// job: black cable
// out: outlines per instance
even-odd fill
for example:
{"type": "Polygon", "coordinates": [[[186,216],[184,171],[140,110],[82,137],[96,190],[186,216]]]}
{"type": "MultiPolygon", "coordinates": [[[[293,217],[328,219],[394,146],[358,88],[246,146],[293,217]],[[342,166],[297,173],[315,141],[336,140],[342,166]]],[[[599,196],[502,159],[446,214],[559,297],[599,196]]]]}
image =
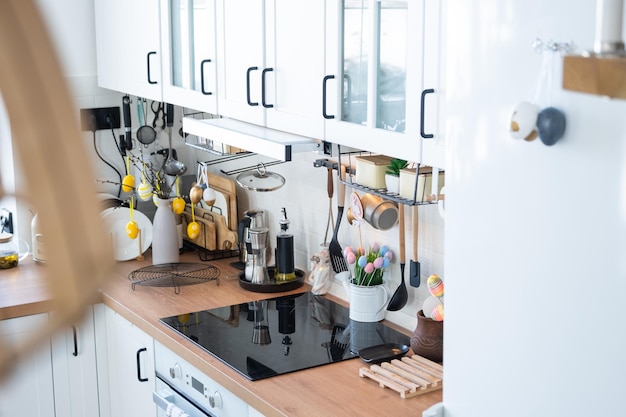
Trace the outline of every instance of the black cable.
{"type": "Polygon", "coordinates": [[[92,131],[93,137],[93,143],[94,149],[97,155],[101,160],[115,171],[118,175],[119,179],[118,188],[118,193],[117,195],[118,199],[121,195],[122,188],[122,177],[120,172],[111,164],[103,158],[99,151],[97,147],[95,130],[92,131]]]}

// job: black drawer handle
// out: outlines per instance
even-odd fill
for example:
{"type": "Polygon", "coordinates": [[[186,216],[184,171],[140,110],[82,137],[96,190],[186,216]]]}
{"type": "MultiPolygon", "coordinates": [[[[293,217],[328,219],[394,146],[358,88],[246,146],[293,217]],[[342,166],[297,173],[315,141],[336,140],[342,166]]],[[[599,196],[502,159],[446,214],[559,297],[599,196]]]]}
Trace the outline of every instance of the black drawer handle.
{"type": "Polygon", "coordinates": [[[272,72],[274,68],[265,68],[262,72],[262,86],[261,84],[262,90],[261,96],[262,100],[262,103],[263,107],[268,108],[272,108],[275,106],[272,104],[267,104],[265,100],[266,96],[266,73],[268,72],[272,72]]]}
{"type": "Polygon", "coordinates": [[[250,67],[247,69],[246,76],[246,89],[247,101],[248,105],[253,106],[257,106],[260,104],[257,102],[253,102],[251,101],[250,82],[250,73],[253,71],[258,70],[258,67],[254,66],[255,67],[250,67]]]}
{"type": "Polygon", "coordinates": [[[329,115],[327,112],[327,84],[328,80],[335,79],[335,75],[328,75],[323,78],[323,80],[322,111],[323,117],[326,119],[333,119],[336,117],[333,115],[329,115]]]}
{"type": "Polygon", "coordinates": [[[427,89],[422,91],[421,96],[421,107],[420,112],[421,114],[420,119],[421,117],[420,126],[420,131],[422,138],[427,139],[433,138],[434,136],[433,134],[429,134],[425,133],[424,127],[425,123],[425,98],[427,94],[431,94],[435,92],[435,90],[433,89],[427,89]]]}
{"type": "Polygon", "coordinates": [[[147,79],[149,84],[157,84],[157,81],[153,81],[151,77],[151,71],[150,58],[152,55],[156,55],[156,51],[152,51],[147,53],[147,79]]]}
{"type": "Polygon", "coordinates": [[[148,348],[141,348],[137,351],[136,356],[137,374],[137,378],[139,382],[146,382],[150,379],[146,378],[142,378],[141,374],[140,357],[142,352],[146,352],[148,348]]]}
{"type": "Polygon", "coordinates": [[[212,95],[212,92],[208,91],[206,91],[205,86],[205,77],[204,72],[205,64],[209,63],[212,61],[210,59],[206,59],[201,61],[200,65],[201,77],[201,90],[202,94],[207,95],[212,95]]]}

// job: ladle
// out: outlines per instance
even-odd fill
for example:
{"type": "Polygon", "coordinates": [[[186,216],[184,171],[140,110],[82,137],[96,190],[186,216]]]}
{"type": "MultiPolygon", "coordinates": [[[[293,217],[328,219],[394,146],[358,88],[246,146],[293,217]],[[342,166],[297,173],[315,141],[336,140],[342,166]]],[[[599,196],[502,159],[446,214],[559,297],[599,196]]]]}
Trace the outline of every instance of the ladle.
{"type": "Polygon", "coordinates": [[[405,262],[405,242],[404,219],[404,205],[399,203],[399,243],[400,247],[399,251],[401,275],[401,282],[400,284],[394,293],[387,307],[387,311],[397,311],[403,308],[406,304],[408,300],[408,292],[404,278],[405,262]]]}
{"type": "Polygon", "coordinates": [[[179,176],[184,174],[187,169],[186,165],[179,161],[173,158],[172,145],[172,131],[174,119],[174,108],[172,104],[167,104],[167,111],[166,115],[168,131],[169,146],[169,150],[167,158],[164,164],[164,171],[167,175],[174,176],[179,176]]]}

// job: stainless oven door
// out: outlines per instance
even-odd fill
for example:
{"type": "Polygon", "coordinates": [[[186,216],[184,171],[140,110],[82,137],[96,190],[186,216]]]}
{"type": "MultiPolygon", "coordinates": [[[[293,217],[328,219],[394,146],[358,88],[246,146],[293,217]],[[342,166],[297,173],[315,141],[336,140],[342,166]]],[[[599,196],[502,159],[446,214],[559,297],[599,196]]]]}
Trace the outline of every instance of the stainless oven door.
{"type": "Polygon", "coordinates": [[[165,382],[158,377],[156,379],[156,390],[153,394],[153,399],[157,407],[157,417],[166,417],[168,408],[169,407],[171,416],[176,416],[180,415],[179,409],[190,417],[215,417],[214,415],[196,405],[172,388],[165,382]]]}

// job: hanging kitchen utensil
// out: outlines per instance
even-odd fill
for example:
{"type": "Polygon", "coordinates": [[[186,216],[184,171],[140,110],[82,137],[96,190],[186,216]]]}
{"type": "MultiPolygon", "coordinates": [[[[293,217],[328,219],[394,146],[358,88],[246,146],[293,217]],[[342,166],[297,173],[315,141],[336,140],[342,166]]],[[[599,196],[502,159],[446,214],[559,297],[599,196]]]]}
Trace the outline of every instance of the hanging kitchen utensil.
{"type": "Polygon", "coordinates": [[[255,169],[243,172],[236,177],[237,184],[243,188],[251,191],[264,192],[274,191],[282,187],[285,182],[285,178],[278,173],[267,171],[264,164],[260,162],[255,169]]]}
{"type": "Polygon", "coordinates": [[[164,172],[169,175],[173,176],[177,176],[182,175],[186,172],[187,168],[183,163],[174,159],[172,153],[172,132],[174,121],[174,106],[171,104],[167,104],[166,121],[168,129],[169,150],[167,158],[164,164],[164,172]]]}
{"type": "Polygon", "coordinates": [[[123,114],[125,135],[124,148],[127,150],[132,150],[132,133],[131,126],[130,103],[130,97],[126,94],[123,98],[123,114]]]}
{"type": "MultiPolygon", "coordinates": [[[[333,237],[330,243],[329,248],[332,268],[335,273],[346,271],[348,271],[348,267],[344,257],[343,252],[337,237],[340,224],[343,214],[345,198],[345,184],[338,180],[337,191],[337,200],[338,208],[337,219],[334,230],[333,237]]],[[[345,179],[345,167],[342,165],[339,166],[341,179],[345,179]]]]}
{"type": "Polygon", "coordinates": [[[324,237],[324,241],[322,245],[324,247],[328,247],[328,243],[327,238],[329,230],[334,229],[334,223],[332,209],[332,200],[334,192],[333,179],[333,170],[330,165],[327,169],[328,172],[327,177],[327,193],[329,200],[329,207],[328,212],[326,229],[324,237]]]}
{"type": "Polygon", "coordinates": [[[399,251],[401,275],[401,280],[400,284],[393,295],[387,307],[387,311],[397,311],[403,308],[406,304],[408,300],[408,292],[404,278],[405,262],[405,243],[404,220],[404,205],[400,203],[399,212],[399,243],[400,247],[399,251]]]}
{"type": "Polygon", "coordinates": [[[145,99],[137,98],[137,110],[139,123],[140,127],[139,128],[136,135],[139,142],[145,145],[148,145],[154,142],[156,138],[156,133],[155,129],[151,126],[147,125],[147,109],[144,105],[145,99]]]}
{"type": "Polygon", "coordinates": [[[361,200],[359,196],[356,192],[352,192],[349,198],[350,204],[347,215],[350,224],[358,226],[359,238],[359,247],[363,247],[362,242],[361,227],[360,227],[364,217],[364,208],[361,200]]]}
{"type": "Polygon", "coordinates": [[[412,237],[413,249],[412,258],[410,262],[410,285],[413,287],[420,287],[420,265],[418,255],[418,205],[412,205],[412,237]]]}

